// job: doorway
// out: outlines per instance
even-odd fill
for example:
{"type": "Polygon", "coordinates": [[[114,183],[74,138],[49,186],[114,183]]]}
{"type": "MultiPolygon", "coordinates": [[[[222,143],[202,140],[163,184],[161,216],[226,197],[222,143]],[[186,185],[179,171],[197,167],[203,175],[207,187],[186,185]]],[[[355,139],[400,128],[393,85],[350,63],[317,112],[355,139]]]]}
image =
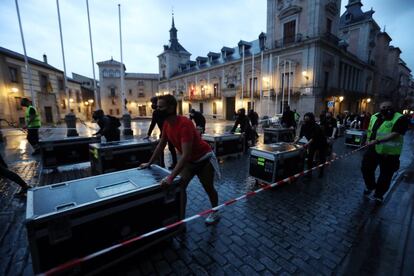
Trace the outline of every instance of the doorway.
{"type": "Polygon", "coordinates": [[[234,120],[235,104],[235,97],[226,97],[226,120],[234,120]]]}
{"type": "Polygon", "coordinates": [[[53,107],[47,106],[44,107],[45,115],[46,123],[53,123],[53,119],[52,108],[53,107]]]}
{"type": "Polygon", "coordinates": [[[179,115],[183,115],[182,101],[181,100],[177,102],[178,108],[178,113],[179,115]]]}

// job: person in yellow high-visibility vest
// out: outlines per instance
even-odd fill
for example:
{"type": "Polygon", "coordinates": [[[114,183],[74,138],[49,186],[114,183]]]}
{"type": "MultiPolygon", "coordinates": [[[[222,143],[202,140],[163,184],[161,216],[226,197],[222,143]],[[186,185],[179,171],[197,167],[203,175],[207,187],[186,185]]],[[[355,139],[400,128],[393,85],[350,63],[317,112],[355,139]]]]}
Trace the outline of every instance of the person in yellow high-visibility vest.
{"type": "Polygon", "coordinates": [[[366,187],[363,194],[379,203],[382,203],[384,194],[388,191],[393,175],[399,168],[400,163],[399,159],[403,145],[403,137],[408,128],[408,122],[402,114],[394,111],[392,101],[385,101],[380,104],[380,111],[372,116],[369,125],[367,132],[368,144],[369,146],[363,158],[361,168],[366,187]],[[378,166],[380,167],[380,173],[377,181],[375,178],[375,171],[378,166]],[[370,196],[374,190],[374,195],[370,196]]]}
{"type": "Polygon", "coordinates": [[[41,126],[41,122],[39,113],[36,110],[32,105],[31,101],[27,98],[23,98],[21,101],[21,106],[26,108],[25,111],[25,124],[24,128],[28,130],[27,139],[29,143],[30,143],[34,150],[32,154],[33,155],[40,153],[39,144],[38,146],[39,140],[39,129],[41,126]]]}

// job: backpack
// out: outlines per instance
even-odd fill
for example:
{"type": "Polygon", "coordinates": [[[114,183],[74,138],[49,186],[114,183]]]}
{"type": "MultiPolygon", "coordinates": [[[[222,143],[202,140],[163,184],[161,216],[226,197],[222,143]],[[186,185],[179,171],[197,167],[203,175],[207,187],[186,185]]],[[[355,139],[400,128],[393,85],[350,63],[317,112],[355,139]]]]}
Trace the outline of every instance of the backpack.
{"type": "Polygon", "coordinates": [[[120,120],[117,118],[113,116],[109,115],[106,116],[110,119],[110,121],[112,126],[117,128],[121,126],[120,120]]]}

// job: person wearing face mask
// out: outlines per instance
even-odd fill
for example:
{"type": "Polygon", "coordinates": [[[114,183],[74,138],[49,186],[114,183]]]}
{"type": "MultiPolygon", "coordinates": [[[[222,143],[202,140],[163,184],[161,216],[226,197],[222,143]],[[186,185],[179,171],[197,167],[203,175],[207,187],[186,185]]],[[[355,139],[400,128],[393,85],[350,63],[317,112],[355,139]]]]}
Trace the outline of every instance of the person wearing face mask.
{"type": "Polygon", "coordinates": [[[391,101],[385,101],[380,104],[380,112],[372,115],[368,128],[367,134],[368,142],[368,148],[363,157],[361,169],[365,184],[364,195],[374,200],[378,203],[382,203],[384,194],[388,191],[393,174],[399,169],[399,157],[401,153],[403,144],[403,137],[408,128],[408,122],[401,113],[395,112],[391,101]],[[375,178],[375,172],[378,165],[380,168],[380,173],[377,181],[375,178]],[[374,192],[373,196],[370,195],[374,192]]]}
{"type": "MultiPolygon", "coordinates": [[[[301,127],[299,136],[295,139],[294,143],[297,143],[303,136],[309,141],[303,146],[308,149],[307,169],[313,168],[313,164],[315,157],[318,161],[318,165],[326,162],[326,158],[328,147],[327,140],[321,127],[316,123],[314,114],[309,112],[304,115],[304,123],[301,127]]],[[[319,169],[319,178],[323,177],[323,167],[319,169]]],[[[312,172],[310,172],[304,177],[311,178],[312,176],[312,172]]]]}
{"type": "MultiPolygon", "coordinates": [[[[158,111],[165,119],[162,132],[162,136],[158,145],[148,163],[141,164],[138,169],[144,169],[149,167],[162,153],[169,140],[179,152],[181,156],[175,168],[171,171],[170,175],[163,179],[160,184],[163,186],[170,186],[177,174],[181,176],[181,186],[185,191],[192,178],[197,175],[201,183],[209,198],[212,207],[218,206],[218,194],[214,187],[214,174],[216,173],[220,178],[220,172],[217,160],[211,147],[202,139],[191,120],[186,117],[176,115],[177,102],[173,95],[164,95],[159,97],[158,102],[158,111]]],[[[217,211],[209,214],[205,221],[208,224],[213,224],[218,222],[219,218],[217,211]]],[[[186,192],[184,192],[184,211],[186,204],[186,192]]]]}
{"type": "MultiPolygon", "coordinates": [[[[150,126],[148,130],[147,135],[144,139],[148,139],[151,135],[153,130],[155,127],[155,125],[157,125],[160,131],[160,137],[162,137],[162,133],[163,125],[165,120],[165,116],[157,109],[158,97],[157,98],[156,96],[151,98],[151,107],[154,111],[153,110],[150,126]]],[[[172,163],[170,167],[168,169],[172,170],[175,166],[177,163],[177,155],[175,149],[173,145],[169,140],[168,142],[168,148],[171,154],[172,159],[172,163]]],[[[165,168],[165,163],[164,156],[165,155],[161,154],[160,159],[160,165],[165,168]]]]}

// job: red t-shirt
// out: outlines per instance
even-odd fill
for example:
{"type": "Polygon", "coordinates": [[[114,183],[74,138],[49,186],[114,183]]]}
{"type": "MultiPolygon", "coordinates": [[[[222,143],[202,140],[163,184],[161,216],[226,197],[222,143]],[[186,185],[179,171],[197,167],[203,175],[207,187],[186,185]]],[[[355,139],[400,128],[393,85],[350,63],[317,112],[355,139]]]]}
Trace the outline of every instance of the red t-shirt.
{"type": "Polygon", "coordinates": [[[206,154],[212,150],[209,144],[202,140],[199,133],[196,129],[192,121],[187,118],[183,116],[177,116],[176,121],[172,124],[166,121],[164,123],[162,132],[166,137],[175,147],[182,154],[182,143],[184,143],[192,141],[192,153],[190,157],[189,161],[195,161],[199,159],[206,154]]]}

